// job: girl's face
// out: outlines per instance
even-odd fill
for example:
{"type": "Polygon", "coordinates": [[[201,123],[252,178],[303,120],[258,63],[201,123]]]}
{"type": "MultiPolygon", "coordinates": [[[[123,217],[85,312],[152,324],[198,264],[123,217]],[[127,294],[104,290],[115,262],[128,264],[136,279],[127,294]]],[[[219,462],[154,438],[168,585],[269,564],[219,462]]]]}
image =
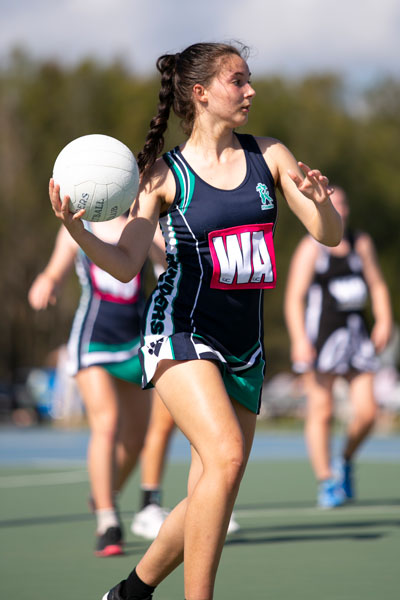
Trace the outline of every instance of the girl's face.
{"type": "Polygon", "coordinates": [[[236,127],[243,125],[247,122],[250,108],[255,92],[250,83],[250,73],[246,62],[239,56],[232,54],[221,60],[220,67],[217,73],[208,86],[204,90],[204,96],[206,103],[208,112],[217,119],[224,121],[231,127],[236,127]]]}

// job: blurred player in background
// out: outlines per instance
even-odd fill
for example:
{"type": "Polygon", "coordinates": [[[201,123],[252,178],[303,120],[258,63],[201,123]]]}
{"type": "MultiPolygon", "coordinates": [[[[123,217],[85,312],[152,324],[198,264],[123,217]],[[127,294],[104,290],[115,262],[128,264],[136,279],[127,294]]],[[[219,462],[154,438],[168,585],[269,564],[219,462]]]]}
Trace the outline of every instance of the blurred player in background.
{"type": "Polygon", "coordinates": [[[331,197],[333,204],[342,217],[345,229],[344,237],[338,246],[330,248],[321,245],[308,235],[302,239],[293,255],[288,276],[285,303],[285,316],[291,343],[291,357],[294,371],[302,373],[307,399],[305,433],[310,459],[318,484],[317,504],[322,508],[332,508],[354,498],[353,471],[353,459],[360,446],[373,427],[377,411],[377,404],[374,396],[373,381],[374,373],[380,364],[377,354],[385,348],[390,338],[392,329],[392,313],[388,289],[379,267],[374,245],[369,235],[363,232],[353,231],[347,227],[349,208],[345,192],[337,187],[331,197]],[[352,417],[348,425],[347,435],[340,459],[332,463],[330,450],[332,421],[334,409],[333,385],[337,376],[345,377],[349,383],[349,398],[352,410],[352,417]],[[369,336],[364,310],[370,295],[374,324],[369,336]]]}
{"type": "MultiPolygon", "coordinates": [[[[66,367],[69,373],[75,376],[79,390],[85,406],[90,429],[90,438],[88,450],[88,465],[91,493],[91,503],[96,516],[96,556],[105,557],[123,553],[123,530],[117,507],[117,496],[136,464],[143,446],[151,409],[151,392],[141,390],[142,373],[138,356],[140,341],[140,325],[145,301],[143,288],[144,282],[143,271],[128,283],[122,283],[97,267],[80,249],[63,225],[58,233],[53,251],[47,265],[34,281],[27,296],[34,310],[42,310],[55,303],[67,275],[75,264],[82,290],[80,301],[74,319],[68,344],[68,359],[66,367]]],[[[126,222],[126,216],[121,216],[113,220],[100,223],[85,222],[86,227],[108,242],[116,243],[126,222]]],[[[164,260],[165,246],[161,235],[156,234],[150,255],[154,264],[161,265],[164,260]]]]}
{"type": "Polygon", "coordinates": [[[171,415],[159,396],[153,398],[150,422],[141,456],[141,501],[140,510],[134,515],[131,525],[131,529],[134,534],[149,539],[155,539],[168,513],[166,509],[162,507],[162,481],[169,444],[175,425],[171,415]]]}

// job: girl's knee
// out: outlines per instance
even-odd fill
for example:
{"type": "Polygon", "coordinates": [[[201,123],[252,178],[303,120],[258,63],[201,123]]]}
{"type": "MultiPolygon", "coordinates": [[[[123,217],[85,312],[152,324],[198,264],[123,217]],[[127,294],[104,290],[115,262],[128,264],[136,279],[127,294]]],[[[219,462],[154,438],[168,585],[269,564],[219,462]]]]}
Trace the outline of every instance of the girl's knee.
{"type": "Polygon", "coordinates": [[[363,416],[366,426],[370,427],[374,424],[377,419],[378,415],[378,406],[374,403],[373,403],[366,409],[363,416]]]}
{"type": "Polygon", "coordinates": [[[326,403],[325,405],[313,406],[308,406],[306,418],[308,423],[319,423],[323,425],[330,425],[333,419],[334,413],[333,408],[330,404],[326,403]]]}
{"type": "Polygon", "coordinates": [[[224,452],[224,451],[221,452],[216,462],[222,479],[229,487],[236,487],[241,480],[245,469],[244,447],[238,444],[232,446],[224,452]]]}

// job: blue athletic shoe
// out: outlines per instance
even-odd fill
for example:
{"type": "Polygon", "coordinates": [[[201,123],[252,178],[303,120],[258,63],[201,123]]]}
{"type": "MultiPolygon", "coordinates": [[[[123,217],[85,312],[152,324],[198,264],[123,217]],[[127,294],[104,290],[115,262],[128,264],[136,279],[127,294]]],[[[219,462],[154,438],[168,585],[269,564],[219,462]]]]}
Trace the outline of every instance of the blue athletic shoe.
{"type": "Polygon", "coordinates": [[[336,461],[334,468],[334,472],[335,478],[338,484],[342,490],[345,496],[346,500],[354,500],[354,479],[353,466],[351,461],[347,461],[342,459],[336,461]]]}
{"type": "Polygon", "coordinates": [[[345,501],[345,495],[343,491],[339,485],[334,477],[326,480],[321,481],[318,486],[318,491],[317,504],[319,508],[328,509],[334,508],[343,505],[345,501]]]}

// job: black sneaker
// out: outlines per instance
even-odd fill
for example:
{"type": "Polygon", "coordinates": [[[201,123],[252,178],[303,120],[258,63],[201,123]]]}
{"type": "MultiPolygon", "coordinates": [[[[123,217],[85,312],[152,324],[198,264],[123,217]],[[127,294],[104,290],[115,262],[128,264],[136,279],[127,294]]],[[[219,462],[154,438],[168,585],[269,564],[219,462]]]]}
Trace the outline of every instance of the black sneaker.
{"type": "Polygon", "coordinates": [[[121,527],[117,526],[108,528],[104,534],[98,536],[97,541],[95,552],[95,556],[102,557],[106,557],[119,555],[123,554],[123,539],[121,527]]]}
{"type": "Polygon", "coordinates": [[[108,592],[103,596],[102,600],[124,600],[121,594],[121,591],[125,580],[122,580],[118,585],[114,587],[108,592]]]}
{"type": "MultiPolygon", "coordinates": [[[[123,594],[123,589],[125,581],[126,580],[123,580],[103,596],[102,600],[127,600],[123,594]]],[[[144,600],[152,600],[153,597],[152,594],[143,599],[144,600]]]]}

